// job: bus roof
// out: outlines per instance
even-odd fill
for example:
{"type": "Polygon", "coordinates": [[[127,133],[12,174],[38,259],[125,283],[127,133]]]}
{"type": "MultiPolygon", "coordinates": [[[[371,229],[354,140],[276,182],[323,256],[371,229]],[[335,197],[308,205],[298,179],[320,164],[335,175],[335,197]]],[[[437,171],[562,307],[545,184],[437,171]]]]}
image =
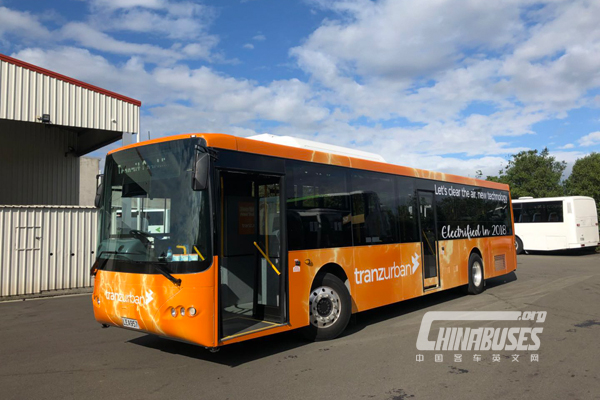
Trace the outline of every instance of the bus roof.
{"type": "Polygon", "coordinates": [[[248,137],[250,139],[299,148],[304,148],[310,150],[314,150],[322,152],[375,161],[377,161],[385,163],[386,161],[381,155],[360,150],[343,147],[314,141],[297,138],[289,136],[281,136],[269,134],[262,134],[248,137]]]}
{"type": "Polygon", "coordinates": [[[209,147],[231,150],[310,162],[333,165],[405,176],[442,181],[453,183],[484,187],[501,190],[509,190],[509,186],[505,184],[439,172],[436,172],[375,161],[303,148],[293,147],[219,133],[193,133],[168,136],[132,144],[110,151],[108,154],[131,148],[164,142],[194,138],[203,138],[209,147]]]}
{"type": "Polygon", "coordinates": [[[575,200],[595,200],[591,197],[585,196],[564,196],[560,197],[550,197],[536,198],[530,197],[514,199],[511,201],[514,203],[537,202],[542,201],[546,202],[547,201],[552,201],[575,200]]]}

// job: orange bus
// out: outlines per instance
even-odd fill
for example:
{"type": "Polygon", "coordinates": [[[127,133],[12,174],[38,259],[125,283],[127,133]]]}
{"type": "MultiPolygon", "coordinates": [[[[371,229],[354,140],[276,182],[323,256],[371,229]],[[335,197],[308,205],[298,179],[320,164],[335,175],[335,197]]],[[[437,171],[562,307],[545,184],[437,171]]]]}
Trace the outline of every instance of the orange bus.
{"type": "Polygon", "coordinates": [[[433,172],[221,134],[192,134],[172,136],[126,146],[107,154],[104,176],[97,192],[96,203],[100,210],[98,257],[91,271],[94,276],[93,307],[96,320],[105,326],[125,327],[212,348],[302,327],[311,340],[335,339],[347,327],[351,314],[459,286],[476,295],[484,290],[485,280],[514,271],[517,263],[509,186],[503,184],[433,172]]]}

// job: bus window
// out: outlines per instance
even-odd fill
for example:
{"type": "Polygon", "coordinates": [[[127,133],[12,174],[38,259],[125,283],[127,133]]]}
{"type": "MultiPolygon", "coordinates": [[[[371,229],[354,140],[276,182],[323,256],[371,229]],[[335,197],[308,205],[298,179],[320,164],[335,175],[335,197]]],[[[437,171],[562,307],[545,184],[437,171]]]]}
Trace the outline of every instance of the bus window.
{"type": "Polygon", "coordinates": [[[363,171],[352,171],[351,176],[352,200],[352,215],[353,241],[354,245],[362,245],[396,243],[398,242],[396,226],[396,204],[393,179],[391,176],[363,171]]]}
{"type": "Polygon", "coordinates": [[[415,242],[419,241],[417,223],[414,214],[416,208],[415,201],[415,193],[414,178],[402,177],[396,177],[397,203],[397,218],[400,240],[402,242],[415,242]]]}
{"type": "Polygon", "coordinates": [[[513,204],[513,210],[514,220],[515,222],[519,222],[521,217],[522,207],[522,205],[520,204],[513,204]]]}
{"type": "Polygon", "coordinates": [[[342,169],[334,167],[293,161],[287,161],[287,167],[286,178],[287,216],[289,236],[288,240],[289,250],[297,250],[352,246],[350,196],[347,189],[346,178],[346,172],[342,169]]]}
{"type": "Polygon", "coordinates": [[[562,202],[558,201],[559,202],[550,202],[546,203],[546,210],[548,217],[547,221],[550,222],[563,222],[563,207],[562,202]]]}
{"type": "Polygon", "coordinates": [[[515,214],[515,222],[526,223],[564,222],[562,201],[547,201],[545,202],[535,202],[521,203],[523,212],[519,215],[519,219],[515,214]]]}

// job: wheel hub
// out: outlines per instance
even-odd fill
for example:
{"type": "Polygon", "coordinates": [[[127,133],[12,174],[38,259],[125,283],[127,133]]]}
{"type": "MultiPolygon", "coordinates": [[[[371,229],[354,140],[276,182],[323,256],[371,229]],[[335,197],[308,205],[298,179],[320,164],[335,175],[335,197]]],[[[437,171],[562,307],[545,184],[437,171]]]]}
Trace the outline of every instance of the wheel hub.
{"type": "Polygon", "coordinates": [[[333,307],[333,305],[330,299],[328,298],[322,298],[318,301],[317,306],[317,311],[319,315],[325,317],[329,315],[333,307]]]}
{"type": "Polygon", "coordinates": [[[473,265],[473,284],[478,287],[481,283],[482,279],[482,267],[480,263],[476,261],[473,265]]]}
{"type": "Polygon", "coordinates": [[[310,315],[311,325],[318,327],[327,327],[332,325],[339,319],[341,308],[341,303],[340,298],[336,291],[329,287],[322,286],[313,290],[309,298],[310,315]]]}

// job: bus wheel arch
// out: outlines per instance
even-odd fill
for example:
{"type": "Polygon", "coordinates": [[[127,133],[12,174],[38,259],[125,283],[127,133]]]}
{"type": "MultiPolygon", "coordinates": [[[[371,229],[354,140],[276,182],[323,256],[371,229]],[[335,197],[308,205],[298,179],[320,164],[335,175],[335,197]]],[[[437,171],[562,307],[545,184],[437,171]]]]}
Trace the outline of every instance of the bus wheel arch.
{"type": "Polygon", "coordinates": [[[340,266],[336,264],[329,264],[322,267],[314,278],[309,295],[309,325],[303,329],[303,333],[306,338],[313,341],[317,341],[334,339],[342,333],[349,323],[352,312],[352,302],[346,274],[340,266]]]}
{"type": "Polygon", "coordinates": [[[515,235],[515,248],[516,254],[522,254],[524,251],[522,239],[519,236],[515,235]]]}
{"type": "Polygon", "coordinates": [[[327,263],[321,267],[315,276],[312,283],[311,288],[312,289],[322,280],[324,276],[328,273],[332,274],[341,280],[347,288],[349,293],[352,293],[349,280],[344,269],[338,264],[334,263],[327,263]]]}
{"type": "Polygon", "coordinates": [[[471,250],[469,257],[468,266],[468,275],[469,281],[467,287],[467,292],[470,294],[479,294],[484,291],[485,281],[485,272],[483,259],[481,251],[476,247],[471,250]]]}

